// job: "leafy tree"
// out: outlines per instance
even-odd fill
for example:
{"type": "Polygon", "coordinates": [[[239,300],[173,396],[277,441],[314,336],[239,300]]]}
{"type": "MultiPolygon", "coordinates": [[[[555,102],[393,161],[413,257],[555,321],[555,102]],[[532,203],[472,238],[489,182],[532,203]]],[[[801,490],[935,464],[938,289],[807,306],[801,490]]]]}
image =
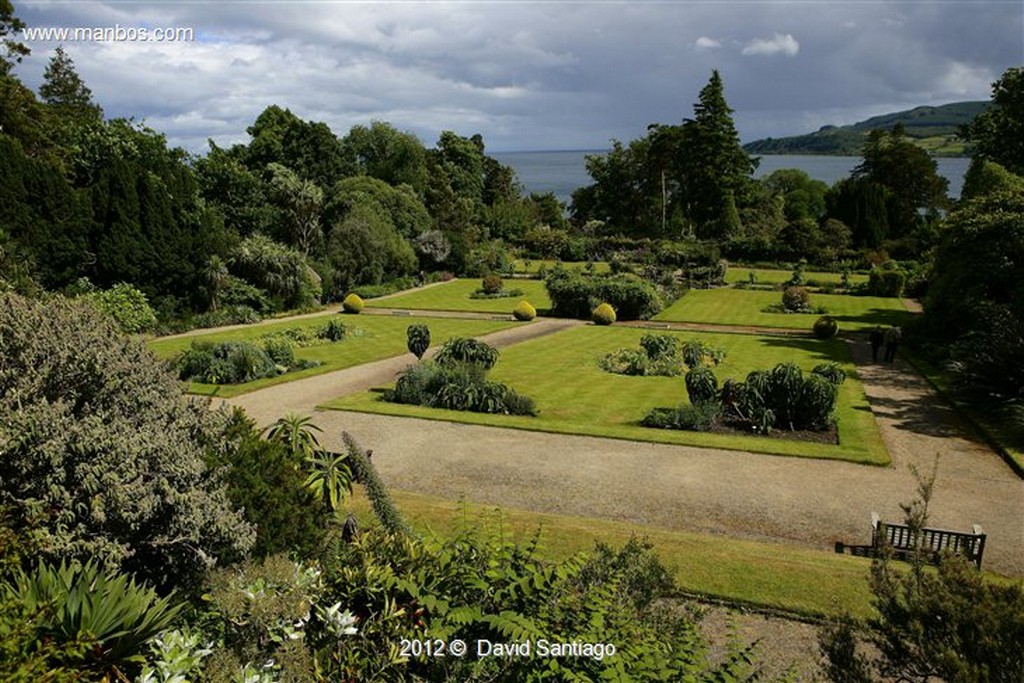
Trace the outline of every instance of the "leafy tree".
{"type": "Polygon", "coordinates": [[[206,403],[184,402],[181,386],[141,344],[116,331],[111,321],[86,303],[55,297],[33,302],[11,294],[0,296],[0,365],[6,369],[0,379],[0,448],[6,455],[0,463],[0,504],[10,510],[13,530],[31,540],[41,557],[54,560],[93,557],[108,568],[132,571],[161,587],[193,587],[193,582],[217,557],[248,551],[254,540],[253,530],[229,504],[220,473],[207,467],[208,456],[237,449],[237,443],[226,438],[228,414],[211,411],[206,403]]]}
{"type": "Polygon", "coordinates": [[[156,316],[145,295],[137,289],[125,283],[119,283],[108,290],[98,291],[86,295],[85,298],[91,302],[100,310],[111,317],[123,333],[136,334],[152,330],[157,322],[156,316]]]}
{"type": "Polygon", "coordinates": [[[425,190],[427,177],[426,148],[414,134],[397,130],[390,123],[375,121],[369,126],[355,125],[342,141],[343,146],[356,159],[357,173],[378,179],[394,187],[407,184],[418,194],[425,190]]]}
{"type": "Polygon", "coordinates": [[[69,55],[65,52],[62,46],[58,46],[44,72],[44,80],[39,89],[39,93],[45,103],[51,107],[57,116],[66,121],[97,122],[102,119],[103,113],[99,105],[93,101],[91,91],[80,78],[69,55]]]}
{"type": "Polygon", "coordinates": [[[272,197],[282,205],[289,219],[292,240],[303,257],[308,256],[312,247],[319,243],[323,236],[320,225],[320,216],[324,201],[324,193],[314,182],[300,179],[293,171],[280,164],[272,163],[266,167],[271,176],[269,183],[272,197]]]}
{"type": "Polygon", "coordinates": [[[332,271],[331,296],[340,297],[357,285],[378,284],[414,273],[417,263],[417,258],[411,246],[391,226],[388,219],[369,207],[360,206],[353,209],[344,220],[334,226],[328,240],[326,259],[332,271]]]}
{"type": "Polygon", "coordinates": [[[336,183],[330,191],[324,213],[324,222],[329,225],[334,225],[343,220],[356,208],[371,210],[389,222],[391,227],[406,239],[413,239],[433,228],[431,217],[423,203],[409,186],[392,187],[383,181],[363,175],[346,178],[336,183]]]}
{"type": "Polygon", "coordinates": [[[257,172],[250,170],[243,162],[243,148],[222,149],[210,140],[210,150],[205,157],[197,158],[193,165],[200,193],[207,204],[220,214],[227,229],[243,237],[258,233],[271,234],[287,222],[282,215],[282,209],[271,202],[265,184],[262,179],[262,169],[257,172]]]}
{"type": "Polygon", "coordinates": [[[828,190],[828,185],[821,181],[812,179],[806,172],[798,169],[780,169],[771,173],[761,181],[769,190],[782,196],[784,200],[784,213],[787,220],[793,221],[803,219],[811,219],[816,221],[824,215],[826,207],[825,196],[828,190]]]}
{"type": "Polygon", "coordinates": [[[588,220],[598,220],[607,224],[616,232],[629,235],[648,236],[661,234],[662,196],[660,192],[660,175],[652,171],[649,159],[651,144],[649,139],[643,138],[624,145],[619,141],[613,141],[611,150],[604,155],[586,155],[586,170],[593,180],[593,184],[575,190],[572,194],[571,213],[574,223],[581,224],[588,220]]]}
{"type": "Polygon", "coordinates": [[[888,190],[887,200],[889,231],[891,237],[898,238],[910,234],[920,222],[920,210],[932,215],[948,205],[948,181],[938,174],[936,161],[930,157],[927,152],[907,138],[902,124],[897,123],[889,133],[877,129],[870,133],[865,143],[862,162],[852,172],[851,177],[855,179],[865,179],[878,183],[888,190]]]}
{"type": "Polygon", "coordinates": [[[331,187],[335,182],[355,173],[355,160],[325,123],[305,121],[294,115],[290,110],[272,104],[264,110],[247,130],[252,139],[247,146],[240,146],[236,152],[252,172],[261,172],[271,163],[277,163],[292,169],[301,179],[314,182],[321,188],[331,187]]]}
{"type": "Polygon", "coordinates": [[[992,106],[959,131],[960,136],[972,143],[975,156],[997,163],[1017,174],[1024,174],[1024,67],[1013,67],[1006,70],[992,86],[992,106]]]}
{"type": "Polygon", "coordinates": [[[0,47],[2,51],[0,55],[0,76],[7,75],[12,63],[20,63],[21,58],[30,54],[30,49],[10,36],[17,35],[26,25],[15,16],[13,6],[10,0],[0,0],[0,47]]]}

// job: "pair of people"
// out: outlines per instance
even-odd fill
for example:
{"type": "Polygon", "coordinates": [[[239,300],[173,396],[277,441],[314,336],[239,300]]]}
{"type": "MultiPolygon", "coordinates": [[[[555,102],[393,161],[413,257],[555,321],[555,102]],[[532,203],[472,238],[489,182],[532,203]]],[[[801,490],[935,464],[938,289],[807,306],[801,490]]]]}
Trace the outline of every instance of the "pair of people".
{"type": "Polygon", "coordinates": [[[877,326],[871,332],[869,338],[872,351],[872,356],[873,362],[878,362],[878,352],[884,343],[884,361],[890,363],[894,361],[898,345],[902,338],[902,329],[897,326],[892,326],[883,332],[881,326],[877,326]]]}

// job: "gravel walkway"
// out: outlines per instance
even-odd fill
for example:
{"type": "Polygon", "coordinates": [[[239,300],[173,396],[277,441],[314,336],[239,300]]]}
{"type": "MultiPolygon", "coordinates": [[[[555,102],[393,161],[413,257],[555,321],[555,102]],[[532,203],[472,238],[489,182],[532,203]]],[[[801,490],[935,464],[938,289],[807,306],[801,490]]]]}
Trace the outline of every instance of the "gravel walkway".
{"type": "MultiPolygon", "coordinates": [[[[437,421],[336,411],[317,412],[315,422],[325,430],[325,446],[340,447],[340,433],[347,430],[375,454],[375,463],[390,486],[444,497],[542,511],[622,520],[650,526],[785,542],[828,550],[836,540],[867,543],[870,512],[878,511],[884,519],[901,520],[900,502],[909,501],[917,487],[909,465],[928,472],[937,454],[941,458],[930,520],[933,526],[967,530],[977,522],[988,534],[985,568],[1011,575],[1024,575],[1024,484],[994,452],[972,436],[955,414],[907,364],[872,365],[866,343],[851,342],[861,377],[894,464],[883,468],[840,462],[512,430],[437,421]]],[[[313,413],[316,405],[338,396],[387,383],[412,359],[409,355],[248,393],[231,400],[263,425],[288,412],[313,413]]],[[[580,324],[574,321],[546,319],[485,337],[490,343],[505,345],[580,324]]]]}

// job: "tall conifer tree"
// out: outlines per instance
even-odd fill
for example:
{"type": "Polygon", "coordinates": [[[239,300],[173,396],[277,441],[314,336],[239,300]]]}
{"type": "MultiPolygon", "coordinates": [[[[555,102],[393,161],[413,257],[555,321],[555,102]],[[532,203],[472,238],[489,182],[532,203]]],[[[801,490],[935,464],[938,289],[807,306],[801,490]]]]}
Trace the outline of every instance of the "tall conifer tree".
{"type": "Polygon", "coordinates": [[[39,91],[41,97],[58,115],[66,120],[82,122],[95,122],[102,119],[102,108],[92,100],[92,93],[78,74],[71,58],[59,45],[44,72],[44,80],[39,91]]]}

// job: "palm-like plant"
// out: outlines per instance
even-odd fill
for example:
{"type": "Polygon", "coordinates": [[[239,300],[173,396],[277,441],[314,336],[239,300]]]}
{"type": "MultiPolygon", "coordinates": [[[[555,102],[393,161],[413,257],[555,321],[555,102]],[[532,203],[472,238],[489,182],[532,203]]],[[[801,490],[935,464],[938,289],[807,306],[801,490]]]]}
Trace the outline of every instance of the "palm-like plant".
{"type": "Polygon", "coordinates": [[[321,428],[314,424],[311,417],[291,413],[280,418],[265,430],[268,440],[281,443],[288,447],[292,455],[297,459],[308,460],[318,455],[322,450],[316,435],[317,432],[323,432],[321,428]]]}
{"type": "Polygon", "coordinates": [[[326,501],[335,514],[339,513],[345,500],[352,490],[352,474],[346,462],[347,454],[336,455],[324,452],[319,453],[305,460],[311,470],[303,485],[311,491],[317,500],[326,501]]]}
{"type": "Polygon", "coordinates": [[[44,562],[31,574],[18,570],[10,581],[0,586],[0,594],[7,600],[22,604],[31,613],[39,613],[43,617],[38,621],[39,639],[61,643],[90,642],[93,646],[83,649],[80,665],[108,678],[112,673],[123,679],[120,669],[124,666],[143,662],[146,642],[172,625],[184,605],[172,604],[173,594],[160,599],[153,589],[124,574],[106,572],[91,560],[84,565],[62,563],[55,568],[44,562]]]}

